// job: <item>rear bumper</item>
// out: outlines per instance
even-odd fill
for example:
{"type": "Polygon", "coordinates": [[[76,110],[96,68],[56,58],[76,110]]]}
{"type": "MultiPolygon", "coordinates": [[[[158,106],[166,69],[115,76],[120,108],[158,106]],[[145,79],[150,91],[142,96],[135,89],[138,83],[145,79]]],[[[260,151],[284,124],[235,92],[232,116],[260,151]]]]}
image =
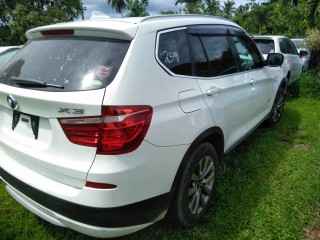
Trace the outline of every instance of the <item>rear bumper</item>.
{"type": "Polygon", "coordinates": [[[164,217],[170,203],[171,195],[169,192],[152,198],[128,205],[110,208],[100,208],[82,205],[70,202],[56,197],[32,187],[11,175],[0,167],[0,175],[6,184],[8,192],[19,202],[35,214],[58,226],[64,226],[89,235],[99,237],[114,237],[124,235],[141,229],[164,217]]]}

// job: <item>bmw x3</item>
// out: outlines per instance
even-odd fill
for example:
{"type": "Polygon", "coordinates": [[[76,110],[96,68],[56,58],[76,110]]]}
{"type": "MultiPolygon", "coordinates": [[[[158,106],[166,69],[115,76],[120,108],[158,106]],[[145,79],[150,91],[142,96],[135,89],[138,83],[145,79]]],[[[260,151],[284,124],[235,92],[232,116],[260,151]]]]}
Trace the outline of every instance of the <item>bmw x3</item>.
{"type": "Polygon", "coordinates": [[[211,204],[216,185],[217,170],[220,159],[263,122],[273,126],[281,116],[284,105],[285,78],[280,67],[283,61],[282,54],[271,53],[265,61],[247,32],[232,21],[212,16],[175,15],[72,22],[40,27],[30,30],[26,34],[28,42],[6,65],[0,75],[0,176],[10,195],[36,215],[56,225],[70,228],[88,235],[99,237],[116,237],[137,231],[167,216],[172,222],[185,227],[193,226],[199,222],[211,204]]]}

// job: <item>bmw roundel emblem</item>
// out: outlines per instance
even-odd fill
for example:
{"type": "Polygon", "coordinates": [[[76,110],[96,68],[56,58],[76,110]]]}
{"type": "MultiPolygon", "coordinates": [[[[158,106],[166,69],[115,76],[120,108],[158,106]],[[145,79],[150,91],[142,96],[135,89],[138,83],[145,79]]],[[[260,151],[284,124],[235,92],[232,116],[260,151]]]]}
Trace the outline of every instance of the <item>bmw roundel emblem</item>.
{"type": "Polygon", "coordinates": [[[17,110],[19,106],[18,103],[12,95],[8,95],[7,98],[7,102],[10,108],[14,109],[12,110],[17,110]]]}

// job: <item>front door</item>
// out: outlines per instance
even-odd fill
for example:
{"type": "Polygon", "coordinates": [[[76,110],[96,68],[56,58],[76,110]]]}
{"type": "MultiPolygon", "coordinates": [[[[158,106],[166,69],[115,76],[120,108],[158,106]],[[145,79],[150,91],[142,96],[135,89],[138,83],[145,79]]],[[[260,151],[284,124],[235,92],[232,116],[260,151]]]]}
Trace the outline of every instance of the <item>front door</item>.
{"type": "Polygon", "coordinates": [[[276,80],[272,78],[269,72],[264,65],[260,55],[259,51],[253,42],[247,36],[241,35],[230,36],[234,44],[236,49],[236,54],[240,63],[240,69],[244,76],[245,82],[249,83],[250,100],[250,104],[248,114],[248,119],[247,124],[249,132],[258,126],[265,117],[269,114],[273,101],[274,94],[275,92],[276,80]]]}

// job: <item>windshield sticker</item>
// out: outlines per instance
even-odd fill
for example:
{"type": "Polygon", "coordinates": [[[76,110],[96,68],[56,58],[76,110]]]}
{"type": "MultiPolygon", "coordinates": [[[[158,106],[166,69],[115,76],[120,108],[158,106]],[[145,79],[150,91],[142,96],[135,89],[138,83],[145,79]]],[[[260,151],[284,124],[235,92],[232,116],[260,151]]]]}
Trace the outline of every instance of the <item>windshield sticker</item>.
{"type": "Polygon", "coordinates": [[[91,87],[96,88],[100,88],[102,85],[102,81],[100,80],[92,80],[91,84],[90,85],[91,87]]]}
{"type": "Polygon", "coordinates": [[[162,55],[165,57],[165,63],[171,64],[172,63],[175,61],[178,63],[180,62],[179,55],[177,51],[171,52],[163,51],[162,55]]]}
{"type": "Polygon", "coordinates": [[[99,65],[96,71],[96,76],[101,80],[102,80],[110,76],[112,72],[113,67],[109,66],[107,66],[99,65]]]}

